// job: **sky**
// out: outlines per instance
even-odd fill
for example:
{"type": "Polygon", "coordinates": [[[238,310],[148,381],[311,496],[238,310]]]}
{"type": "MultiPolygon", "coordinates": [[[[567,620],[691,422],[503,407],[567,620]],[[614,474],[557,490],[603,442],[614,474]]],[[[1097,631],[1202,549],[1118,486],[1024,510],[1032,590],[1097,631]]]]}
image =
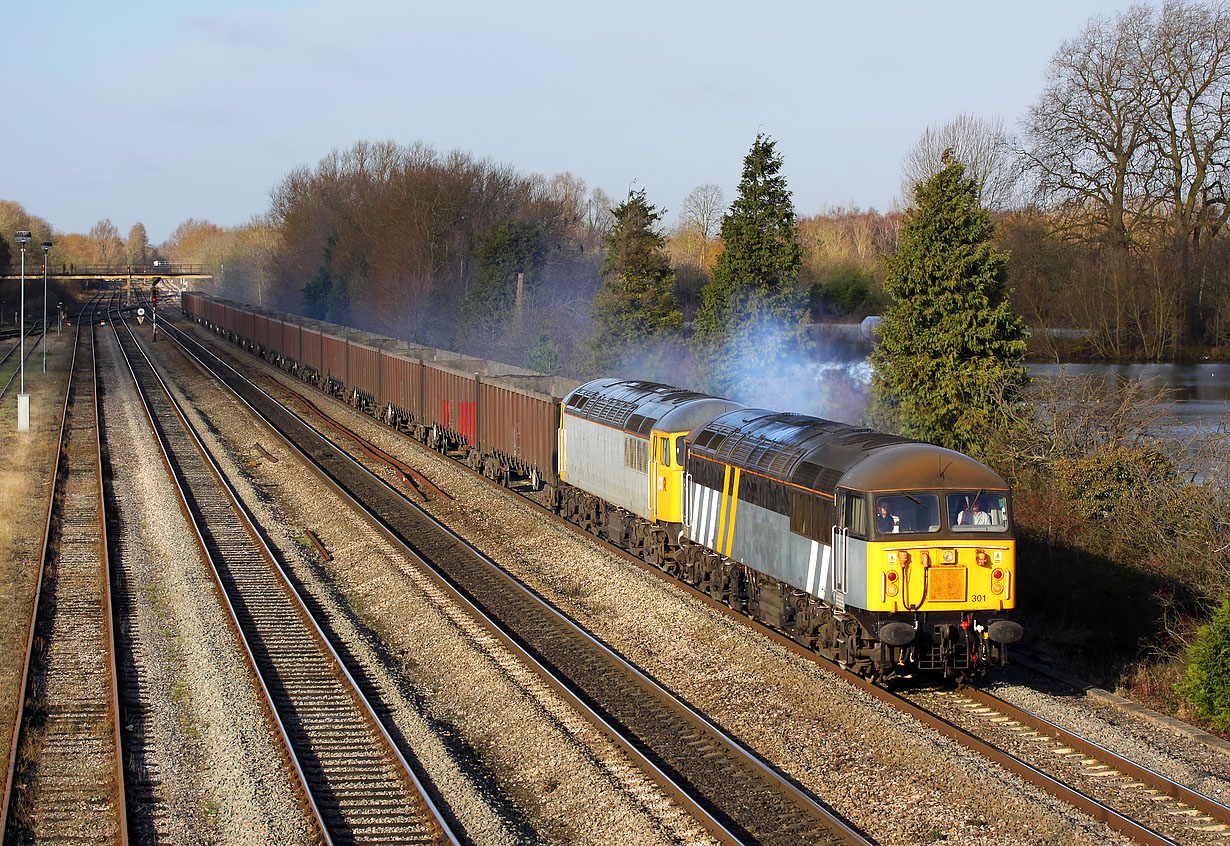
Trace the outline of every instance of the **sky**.
{"type": "Polygon", "coordinates": [[[190,217],[232,228],[268,211],[270,194],[288,173],[362,140],[424,143],[441,152],[459,149],[527,173],[571,173],[618,200],[635,188],[674,221],[685,196],[698,185],[715,182],[733,200],[745,157],[759,131],[775,139],[799,216],[841,205],[888,210],[900,196],[901,161],[925,129],[968,112],[1016,128],[1044,87],[1049,59],[1095,15],[1113,15],[1129,5],[1095,0],[1036,0],[1030,3],[894,2],[626,0],[615,3],[379,0],[210,0],[206,3],[54,0],[0,11],[0,69],[7,88],[0,130],[0,200],[16,201],[63,233],[85,233],[100,219],[110,219],[123,236],[139,221],[157,245],[190,217]]]}

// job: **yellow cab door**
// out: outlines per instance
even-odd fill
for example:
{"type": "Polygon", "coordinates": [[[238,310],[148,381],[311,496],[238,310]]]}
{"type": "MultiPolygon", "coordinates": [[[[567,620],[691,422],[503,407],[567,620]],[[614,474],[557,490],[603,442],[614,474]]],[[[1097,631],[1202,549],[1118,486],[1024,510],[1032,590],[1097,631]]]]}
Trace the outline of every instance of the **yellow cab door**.
{"type": "Polygon", "coordinates": [[[684,434],[673,435],[666,433],[653,432],[651,435],[650,490],[650,506],[656,520],[677,523],[682,521],[682,468],[675,459],[675,441],[684,434]]]}

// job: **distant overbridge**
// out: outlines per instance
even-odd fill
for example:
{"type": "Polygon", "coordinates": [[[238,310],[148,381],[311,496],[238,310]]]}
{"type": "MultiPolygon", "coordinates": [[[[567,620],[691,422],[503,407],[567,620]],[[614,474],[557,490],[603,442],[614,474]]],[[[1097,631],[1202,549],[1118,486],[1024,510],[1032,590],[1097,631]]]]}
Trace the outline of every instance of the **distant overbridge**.
{"type": "MultiPolygon", "coordinates": [[[[85,282],[140,282],[148,285],[160,280],[205,280],[214,278],[214,267],[210,265],[196,265],[160,262],[156,264],[130,265],[80,265],[48,262],[47,267],[47,277],[59,280],[75,280],[85,282]]],[[[26,264],[25,279],[43,276],[42,262],[26,264]]],[[[0,280],[21,280],[20,264],[12,262],[13,266],[8,274],[0,275],[0,280]]]]}

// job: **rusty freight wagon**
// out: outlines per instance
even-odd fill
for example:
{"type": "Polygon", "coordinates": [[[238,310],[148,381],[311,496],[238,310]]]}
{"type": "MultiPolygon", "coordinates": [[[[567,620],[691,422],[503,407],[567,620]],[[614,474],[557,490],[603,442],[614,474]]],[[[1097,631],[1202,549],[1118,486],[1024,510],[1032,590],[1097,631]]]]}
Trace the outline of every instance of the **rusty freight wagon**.
{"type": "Polygon", "coordinates": [[[482,455],[494,457],[504,471],[529,479],[534,490],[544,483],[555,485],[558,481],[558,436],[562,398],[579,386],[578,382],[564,378],[533,373],[480,377],[478,381],[477,422],[478,450],[482,455]]]}

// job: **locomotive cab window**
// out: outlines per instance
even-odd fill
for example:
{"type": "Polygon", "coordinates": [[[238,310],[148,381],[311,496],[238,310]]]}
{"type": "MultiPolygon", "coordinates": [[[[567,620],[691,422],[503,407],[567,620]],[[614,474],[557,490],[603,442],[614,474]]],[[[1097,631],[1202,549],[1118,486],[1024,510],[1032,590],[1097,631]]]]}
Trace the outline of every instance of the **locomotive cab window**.
{"type": "Polygon", "coordinates": [[[666,467],[671,466],[671,442],[670,438],[666,436],[659,437],[659,462],[661,466],[666,467]]]}
{"type": "Polygon", "coordinates": [[[850,534],[865,538],[867,534],[867,510],[865,497],[861,494],[843,491],[838,491],[839,528],[848,529],[850,534]]]}
{"type": "Polygon", "coordinates": [[[676,441],[676,461],[677,465],[683,467],[686,463],[687,445],[686,436],[679,436],[676,441]]]}
{"type": "Polygon", "coordinates": [[[936,532],[940,530],[940,513],[939,498],[936,494],[902,493],[876,496],[873,521],[878,534],[907,534],[936,532]]]}
{"type": "Polygon", "coordinates": [[[962,532],[1006,532],[1008,527],[1008,514],[1007,497],[1002,494],[970,491],[964,493],[950,494],[946,497],[949,523],[953,531],[962,532]]]}

